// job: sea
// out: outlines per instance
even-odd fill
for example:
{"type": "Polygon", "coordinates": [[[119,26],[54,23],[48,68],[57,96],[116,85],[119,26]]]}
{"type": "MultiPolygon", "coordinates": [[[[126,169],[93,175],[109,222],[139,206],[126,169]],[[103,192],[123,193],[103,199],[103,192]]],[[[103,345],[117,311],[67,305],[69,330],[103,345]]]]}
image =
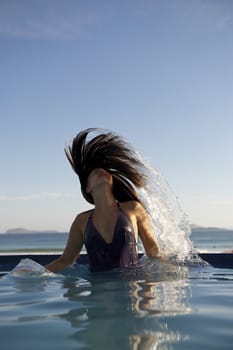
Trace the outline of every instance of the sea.
{"type": "MultiPolygon", "coordinates": [[[[53,350],[102,349],[117,350],[193,350],[199,349],[212,350],[231,350],[233,346],[233,269],[215,268],[208,265],[173,265],[149,259],[137,268],[98,273],[89,273],[87,265],[76,266],[58,274],[47,273],[41,265],[36,265],[31,261],[24,261],[24,265],[32,268],[34,273],[28,273],[16,267],[13,272],[0,274],[0,329],[1,349],[6,350],[35,350],[48,349],[53,350]]],[[[0,234],[0,255],[25,252],[62,252],[69,233],[48,233],[0,234]]],[[[221,230],[199,230],[190,234],[196,251],[221,252],[233,249],[233,231],[221,230]]]]}
{"type": "MultiPolygon", "coordinates": [[[[60,252],[64,249],[68,236],[68,232],[45,232],[39,233],[4,233],[0,234],[0,253],[19,252],[60,252]]],[[[190,238],[195,249],[200,252],[221,252],[233,249],[233,230],[203,228],[205,229],[194,229],[191,234],[190,238]]]]}

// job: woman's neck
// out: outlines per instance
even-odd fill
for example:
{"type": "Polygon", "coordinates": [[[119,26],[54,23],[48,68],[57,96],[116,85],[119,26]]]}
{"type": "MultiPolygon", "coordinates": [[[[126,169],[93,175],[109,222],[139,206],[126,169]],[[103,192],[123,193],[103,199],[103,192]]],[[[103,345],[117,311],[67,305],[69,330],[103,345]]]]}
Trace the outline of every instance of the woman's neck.
{"type": "Polygon", "coordinates": [[[94,197],[95,207],[95,212],[101,212],[106,214],[106,212],[108,212],[117,207],[117,203],[112,193],[101,193],[101,195],[97,196],[94,197]]]}
{"type": "Polygon", "coordinates": [[[103,200],[95,202],[95,210],[102,210],[102,211],[110,209],[117,206],[116,200],[113,197],[113,200],[103,200]]]}

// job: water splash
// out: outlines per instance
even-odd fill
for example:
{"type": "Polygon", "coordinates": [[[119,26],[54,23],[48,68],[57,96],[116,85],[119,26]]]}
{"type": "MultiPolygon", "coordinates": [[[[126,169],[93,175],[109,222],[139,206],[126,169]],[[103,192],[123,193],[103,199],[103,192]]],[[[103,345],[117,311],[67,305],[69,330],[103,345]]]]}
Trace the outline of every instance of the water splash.
{"type": "Polygon", "coordinates": [[[21,259],[17,266],[9,273],[8,272],[8,276],[15,277],[25,278],[38,277],[52,277],[59,276],[46,269],[46,268],[35,261],[28,258],[24,259],[21,259]]]}
{"type": "Polygon", "coordinates": [[[140,160],[144,166],[144,172],[147,179],[147,186],[143,188],[139,191],[139,198],[149,213],[151,219],[155,237],[163,254],[167,257],[175,259],[177,261],[181,261],[190,260],[195,252],[190,238],[191,232],[190,224],[187,215],[182,210],[179,204],[177,197],[161,174],[157,170],[153,168],[144,160],[142,156],[138,153],[140,160]]]}

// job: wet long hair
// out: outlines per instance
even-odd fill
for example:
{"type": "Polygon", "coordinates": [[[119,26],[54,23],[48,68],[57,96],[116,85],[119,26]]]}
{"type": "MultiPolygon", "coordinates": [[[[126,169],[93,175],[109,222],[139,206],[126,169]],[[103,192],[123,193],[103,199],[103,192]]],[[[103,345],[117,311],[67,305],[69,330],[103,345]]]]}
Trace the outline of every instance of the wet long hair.
{"type": "Polygon", "coordinates": [[[94,204],[91,194],[86,191],[88,177],[91,171],[96,168],[103,168],[113,176],[113,185],[112,190],[114,198],[119,202],[123,202],[133,200],[140,202],[136,189],[139,188],[144,187],[146,183],[146,178],[144,172],[143,173],[144,166],[139,156],[126,140],[113,132],[95,128],[89,128],[80,132],[73,140],[72,145],[67,147],[65,150],[66,155],[73,169],[78,176],[80,181],[81,189],[83,196],[89,203],[94,204]],[[94,136],[89,136],[94,133],[94,136]]]}

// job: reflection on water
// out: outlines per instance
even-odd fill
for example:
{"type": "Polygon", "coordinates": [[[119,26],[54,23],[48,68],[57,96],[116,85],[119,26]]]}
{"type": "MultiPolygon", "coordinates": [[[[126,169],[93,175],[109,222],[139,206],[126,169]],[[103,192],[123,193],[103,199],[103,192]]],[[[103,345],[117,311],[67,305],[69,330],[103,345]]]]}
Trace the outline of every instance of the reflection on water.
{"type": "MultiPolygon", "coordinates": [[[[119,273],[102,276],[95,276],[90,279],[90,285],[77,286],[74,279],[66,279],[63,286],[66,290],[65,297],[78,303],[83,302],[82,307],[78,307],[61,316],[62,318],[67,320],[78,331],[73,334],[73,338],[83,343],[87,348],[96,349],[101,349],[105,348],[114,349],[170,349],[170,344],[188,340],[187,336],[178,332],[168,328],[166,321],[166,317],[171,317],[191,312],[190,302],[191,296],[189,284],[187,279],[171,277],[171,271],[168,272],[169,279],[160,281],[151,274],[149,279],[142,279],[142,273],[139,274],[140,279],[129,278],[129,275],[119,273]]],[[[179,270],[181,276],[186,272],[184,267],[181,274],[181,268],[177,266],[176,273],[179,270]]]]}
{"type": "MultiPolygon", "coordinates": [[[[187,277],[186,279],[187,269],[183,266],[160,265],[156,270],[148,259],[148,265],[131,271],[119,271],[101,274],[89,274],[86,269],[86,278],[75,276],[72,270],[65,276],[56,278],[46,277],[36,278],[6,277],[6,291],[2,290],[1,295],[2,304],[7,301],[7,311],[1,315],[8,326],[15,324],[21,324],[21,337],[24,333],[29,337],[27,326],[40,328],[40,336],[35,337],[35,330],[33,341],[41,341],[41,329],[46,326],[45,336],[49,337],[46,332],[56,331],[59,321],[59,337],[65,338],[64,348],[112,349],[131,349],[135,350],[142,349],[171,349],[173,344],[187,341],[188,337],[169,326],[167,320],[173,317],[191,312],[190,302],[191,294],[187,277]],[[69,336],[67,336],[67,326],[69,326],[69,336]],[[71,348],[71,343],[77,346],[71,348]]],[[[58,341],[54,339],[54,349],[59,347],[58,341]]]]}
{"type": "Polygon", "coordinates": [[[177,280],[175,281],[159,282],[135,281],[130,284],[132,300],[131,306],[134,314],[139,317],[157,317],[156,321],[153,321],[153,327],[142,330],[138,330],[138,332],[130,336],[129,339],[133,349],[168,349],[168,345],[180,341],[184,341],[188,339],[188,337],[168,329],[167,323],[160,318],[166,316],[173,316],[180,314],[188,313],[192,310],[189,305],[190,291],[187,281],[183,280],[177,280]]]}
{"type": "Polygon", "coordinates": [[[188,305],[188,294],[189,290],[187,281],[180,280],[178,281],[157,282],[137,281],[131,282],[130,286],[132,299],[131,306],[132,306],[132,310],[136,315],[140,317],[161,316],[161,315],[165,316],[174,316],[181,313],[181,314],[190,312],[191,311],[188,305]]]}

